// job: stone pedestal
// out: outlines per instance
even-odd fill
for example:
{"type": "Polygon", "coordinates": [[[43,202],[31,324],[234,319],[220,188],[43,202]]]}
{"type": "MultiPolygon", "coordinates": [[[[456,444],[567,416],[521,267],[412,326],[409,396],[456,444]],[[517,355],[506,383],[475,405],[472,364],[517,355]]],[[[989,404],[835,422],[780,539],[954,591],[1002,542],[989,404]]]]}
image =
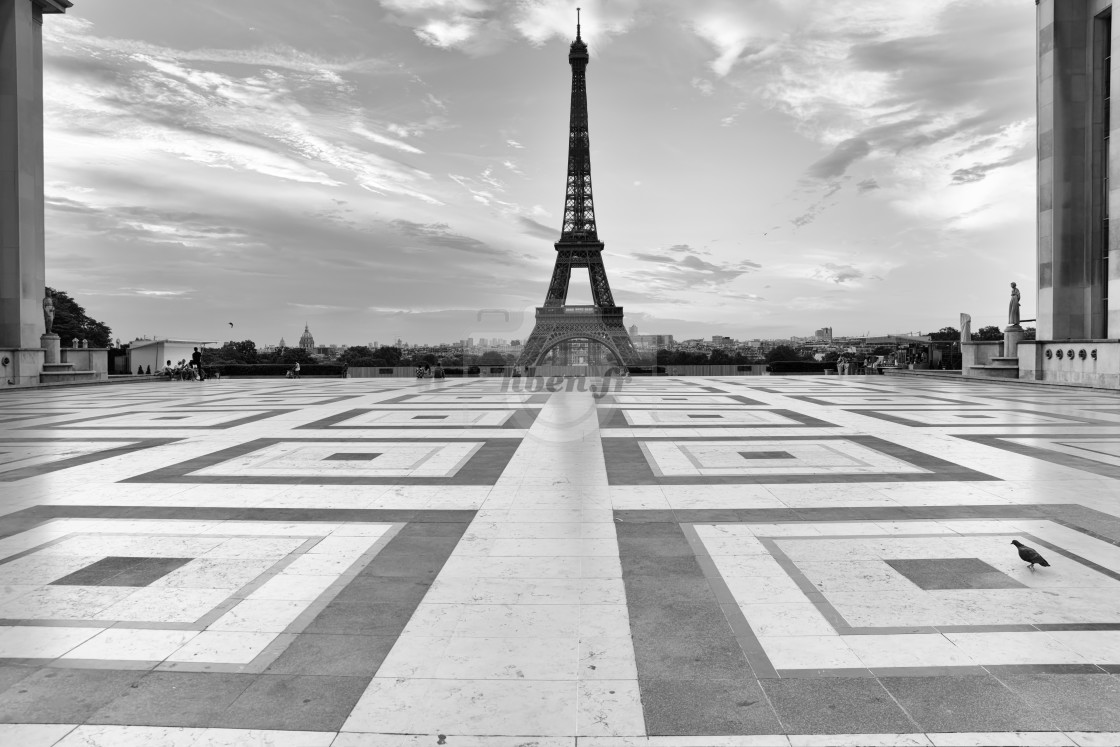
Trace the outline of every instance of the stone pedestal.
{"type": "Polygon", "coordinates": [[[41,345],[45,352],[44,364],[57,364],[61,362],[61,356],[60,347],[61,349],[60,336],[53,334],[45,334],[40,337],[41,345]]]}
{"type": "Polygon", "coordinates": [[[1020,325],[1014,324],[1006,327],[1004,331],[1004,345],[1003,358],[1017,358],[1017,349],[1019,342],[1024,338],[1024,330],[1020,325]]]}

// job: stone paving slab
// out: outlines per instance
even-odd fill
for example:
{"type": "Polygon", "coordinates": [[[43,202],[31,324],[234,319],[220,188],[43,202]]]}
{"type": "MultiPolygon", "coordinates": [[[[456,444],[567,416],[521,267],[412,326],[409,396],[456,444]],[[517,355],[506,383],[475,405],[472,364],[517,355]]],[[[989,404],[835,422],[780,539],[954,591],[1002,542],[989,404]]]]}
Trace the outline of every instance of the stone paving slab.
{"type": "Polygon", "coordinates": [[[1120,739],[1120,515],[1120,395],[1025,391],[999,384],[854,377],[670,378],[630,380],[209,382],[188,390],[169,382],[0,395],[0,611],[0,679],[0,743],[28,745],[595,745],[1116,745],[1120,739]],[[1052,564],[1032,571],[1015,556],[1012,537],[1037,548],[1052,564]]]}

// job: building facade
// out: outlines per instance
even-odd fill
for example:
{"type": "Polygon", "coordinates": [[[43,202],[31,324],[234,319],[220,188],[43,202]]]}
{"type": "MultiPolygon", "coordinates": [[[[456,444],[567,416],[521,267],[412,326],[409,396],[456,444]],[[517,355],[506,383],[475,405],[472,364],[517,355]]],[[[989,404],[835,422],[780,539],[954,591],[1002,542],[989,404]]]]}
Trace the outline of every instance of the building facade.
{"type": "Polygon", "coordinates": [[[1120,209],[1120,180],[1110,180],[1110,166],[1120,164],[1110,153],[1113,24],[1111,0],[1037,0],[1038,206],[1038,272],[1037,327],[1039,340],[1114,339],[1120,336],[1120,238],[1109,231],[1110,202],[1120,209]]]}
{"type": "Polygon", "coordinates": [[[1120,231],[1110,231],[1110,214],[1120,211],[1120,177],[1111,179],[1111,170],[1120,170],[1120,151],[1109,148],[1114,119],[1111,115],[1112,90],[1119,79],[1112,74],[1114,35],[1111,0],[1036,0],[1037,66],[1037,341],[1024,341],[1001,354],[1018,358],[1018,378],[1113,388],[1120,387],[1120,231]]]}

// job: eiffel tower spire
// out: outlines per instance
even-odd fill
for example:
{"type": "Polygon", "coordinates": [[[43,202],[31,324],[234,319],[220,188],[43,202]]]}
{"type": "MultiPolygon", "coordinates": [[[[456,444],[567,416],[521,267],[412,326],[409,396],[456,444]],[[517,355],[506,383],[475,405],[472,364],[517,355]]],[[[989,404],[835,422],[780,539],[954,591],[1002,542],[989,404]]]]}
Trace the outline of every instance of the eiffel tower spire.
{"type": "Polygon", "coordinates": [[[577,36],[570,46],[569,61],[572,71],[567,180],[564,214],[561,243],[593,242],[598,241],[593,200],[590,157],[588,111],[586,89],[586,68],[589,61],[587,46],[581,38],[577,7],[577,36]]]}
{"type": "Polygon", "coordinates": [[[623,367],[637,360],[637,354],[623,324],[623,309],[615,305],[602,257],[604,245],[598,238],[592,191],[586,82],[586,68],[589,61],[588,48],[581,36],[581,25],[578,14],[576,39],[571,43],[568,58],[572,73],[567,174],[563,225],[560,238],[555,244],[556,262],[544,305],[537,308],[535,329],[524,346],[518,365],[538,366],[549,351],[558,346],[565,346],[573,340],[586,340],[606,347],[623,367]],[[587,268],[592,290],[593,306],[569,306],[566,302],[572,268],[587,268]]]}

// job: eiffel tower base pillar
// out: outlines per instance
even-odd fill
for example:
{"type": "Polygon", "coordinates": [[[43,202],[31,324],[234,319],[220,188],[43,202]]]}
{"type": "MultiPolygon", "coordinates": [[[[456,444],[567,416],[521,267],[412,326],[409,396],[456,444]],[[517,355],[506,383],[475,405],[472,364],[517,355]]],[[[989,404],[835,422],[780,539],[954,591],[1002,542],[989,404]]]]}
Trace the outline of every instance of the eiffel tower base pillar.
{"type": "Polygon", "coordinates": [[[637,362],[637,353],[623,323],[623,307],[569,306],[537,307],[535,326],[523,349],[517,365],[532,367],[540,365],[547,353],[562,343],[573,340],[585,340],[597,343],[607,348],[619,366],[625,369],[637,362]]]}

